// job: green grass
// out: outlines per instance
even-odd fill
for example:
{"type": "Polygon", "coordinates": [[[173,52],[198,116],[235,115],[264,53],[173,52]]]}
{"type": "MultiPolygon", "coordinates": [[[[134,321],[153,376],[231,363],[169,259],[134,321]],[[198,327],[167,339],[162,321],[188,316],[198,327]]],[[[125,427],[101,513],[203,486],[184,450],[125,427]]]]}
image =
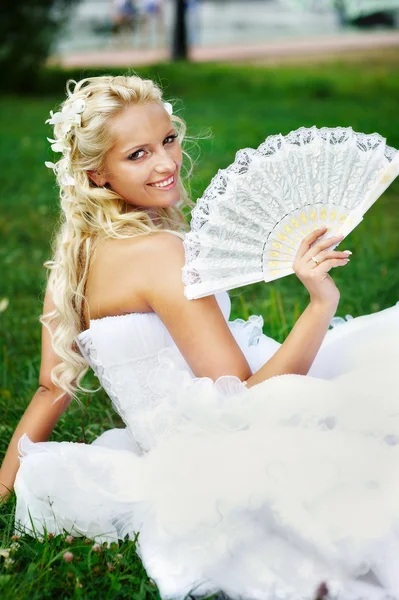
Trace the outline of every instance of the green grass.
{"type": "MultiPolygon", "coordinates": [[[[240,147],[257,147],[270,133],[286,133],[300,126],[352,126],[356,131],[378,132],[387,138],[390,145],[399,147],[399,121],[397,117],[399,94],[398,61],[394,58],[353,64],[331,63],[323,65],[257,68],[210,65],[163,65],[139,71],[157,79],[165,88],[167,99],[180,98],[177,110],[188,122],[188,134],[197,138],[211,129],[213,138],[200,140],[193,152],[199,155],[192,182],[192,197],[199,197],[217,169],[227,167],[240,147]]],[[[0,412],[0,461],[15,427],[38,385],[41,327],[38,319],[42,309],[45,278],[44,261],[49,258],[50,240],[58,212],[58,195],[52,174],[43,163],[53,157],[45,136],[51,137],[51,127],[43,124],[50,111],[65,95],[61,89],[57,96],[37,97],[3,96],[0,100],[1,155],[0,186],[1,194],[0,232],[1,236],[0,259],[2,270],[0,298],[9,298],[9,306],[0,316],[0,412]]],[[[64,563],[62,553],[72,547],[59,536],[41,543],[26,537],[20,540],[21,546],[14,554],[15,562],[7,569],[0,557],[0,595],[3,600],[10,598],[141,598],[158,595],[135,556],[133,542],[121,542],[120,547],[93,552],[90,541],[76,540],[73,544],[74,562],[64,563]],[[123,555],[113,563],[115,554],[123,555]]],[[[395,182],[370,210],[345,242],[345,247],[353,251],[350,264],[331,273],[341,293],[337,316],[358,315],[387,308],[399,300],[399,182],[395,182]]],[[[264,332],[282,342],[308,303],[308,292],[294,275],[269,284],[257,284],[232,292],[232,318],[263,314],[265,321],[264,332]]],[[[120,419],[113,411],[103,391],[91,396],[81,396],[86,409],[72,405],[59,421],[50,439],[90,442],[106,429],[123,425],[120,419]]],[[[8,548],[13,530],[14,498],[0,509],[0,547],[8,548]]],[[[97,380],[89,373],[83,383],[96,388],[97,380]]]]}

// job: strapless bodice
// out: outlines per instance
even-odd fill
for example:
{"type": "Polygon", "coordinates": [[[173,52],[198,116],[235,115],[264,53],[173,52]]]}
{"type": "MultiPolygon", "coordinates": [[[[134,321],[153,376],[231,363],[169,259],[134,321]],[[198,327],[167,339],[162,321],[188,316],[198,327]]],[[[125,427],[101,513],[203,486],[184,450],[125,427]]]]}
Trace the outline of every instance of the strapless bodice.
{"type": "MultiPolygon", "coordinates": [[[[160,389],[159,384],[161,371],[166,368],[165,363],[172,361],[191,378],[195,377],[165,326],[156,313],[131,313],[91,320],[90,328],[78,334],[76,341],[81,353],[93,370],[112,402],[114,409],[121,416],[134,440],[143,453],[155,445],[159,435],[172,428],[175,411],[171,405],[172,399],[165,396],[165,389],[160,389]]],[[[227,291],[215,295],[224,317],[240,345],[245,337],[244,346],[257,343],[262,332],[263,319],[259,316],[252,316],[249,321],[237,320],[229,323],[231,304],[227,291]]]]}

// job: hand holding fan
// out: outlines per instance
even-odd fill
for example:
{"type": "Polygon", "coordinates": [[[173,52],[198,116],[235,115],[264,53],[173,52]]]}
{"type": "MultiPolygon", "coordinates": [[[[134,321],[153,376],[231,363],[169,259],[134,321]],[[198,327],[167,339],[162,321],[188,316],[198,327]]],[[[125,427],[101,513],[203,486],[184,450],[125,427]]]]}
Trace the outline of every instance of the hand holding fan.
{"type": "Polygon", "coordinates": [[[238,151],[234,161],[227,169],[219,170],[192,211],[191,229],[184,241],[186,261],[182,270],[186,298],[193,299],[264,280],[268,282],[293,273],[292,266],[299,246],[303,238],[316,229],[326,226],[327,231],[319,240],[342,234],[346,236],[360,223],[365,213],[399,174],[399,151],[386,145],[386,139],[376,133],[370,134],[357,133],[350,128],[302,128],[285,135],[271,135],[256,150],[248,148],[238,151]]]}

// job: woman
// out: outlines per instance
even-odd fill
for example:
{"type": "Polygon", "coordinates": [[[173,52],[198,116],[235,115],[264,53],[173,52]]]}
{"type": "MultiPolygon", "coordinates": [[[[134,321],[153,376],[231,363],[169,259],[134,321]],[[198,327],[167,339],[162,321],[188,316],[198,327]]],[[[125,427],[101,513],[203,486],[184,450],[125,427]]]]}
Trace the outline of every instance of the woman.
{"type": "Polygon", "coordinates": [[[0,482],[17,496],[16,527],[32,534],[32,523],[37,532],[70,533],[108,541],[139,535],[137,549],[149,576],[154,579],[163,598],[184,598],[189,592],[200,597],[220,590],[233,598],[309,598],[322,580],[343,599],[399,597],[398,393],[396,376],[399,305],[328,328],[339,302],[339,292],[328,272],[333,267],[347,264],[347,253],[328,249],[333,240],[317,241],[324,231],[315,231],[302,241],[294,262],[294,271],[309,291],[311,301],[282,345],[262,333],[262,317],[229,322],[230,304],[227,292],[189,302],[184,296],[181,275],[184,259],[182,239],[187,228],[181,208],[190,204],[181,180],[183,125],[154,83],[137,77],[103,77],[67,83],[68,95],[61,112],[51,115],[55,136],[52,148],[63,156],[54,166],[60,188],[62,220],[54,245],[54,255],[44,303],[42,360],[39,387],[14,434],[0,472],[0,482]],[[107,431],[91,444],[46,442],[57,420],[78,390],[90,365],[127,427],[107,431]]]}

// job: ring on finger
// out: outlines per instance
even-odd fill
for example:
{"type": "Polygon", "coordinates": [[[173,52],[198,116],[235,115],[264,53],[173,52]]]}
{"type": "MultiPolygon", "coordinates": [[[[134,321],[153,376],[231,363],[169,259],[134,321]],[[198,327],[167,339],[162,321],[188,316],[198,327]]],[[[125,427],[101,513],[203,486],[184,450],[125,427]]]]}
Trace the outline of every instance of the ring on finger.
{"type": "Polygon", "coordinates": [[[312,259],[316,264],[317,265],[321,264],[320,263],[315,257],[311,257],[312,259]]]}

